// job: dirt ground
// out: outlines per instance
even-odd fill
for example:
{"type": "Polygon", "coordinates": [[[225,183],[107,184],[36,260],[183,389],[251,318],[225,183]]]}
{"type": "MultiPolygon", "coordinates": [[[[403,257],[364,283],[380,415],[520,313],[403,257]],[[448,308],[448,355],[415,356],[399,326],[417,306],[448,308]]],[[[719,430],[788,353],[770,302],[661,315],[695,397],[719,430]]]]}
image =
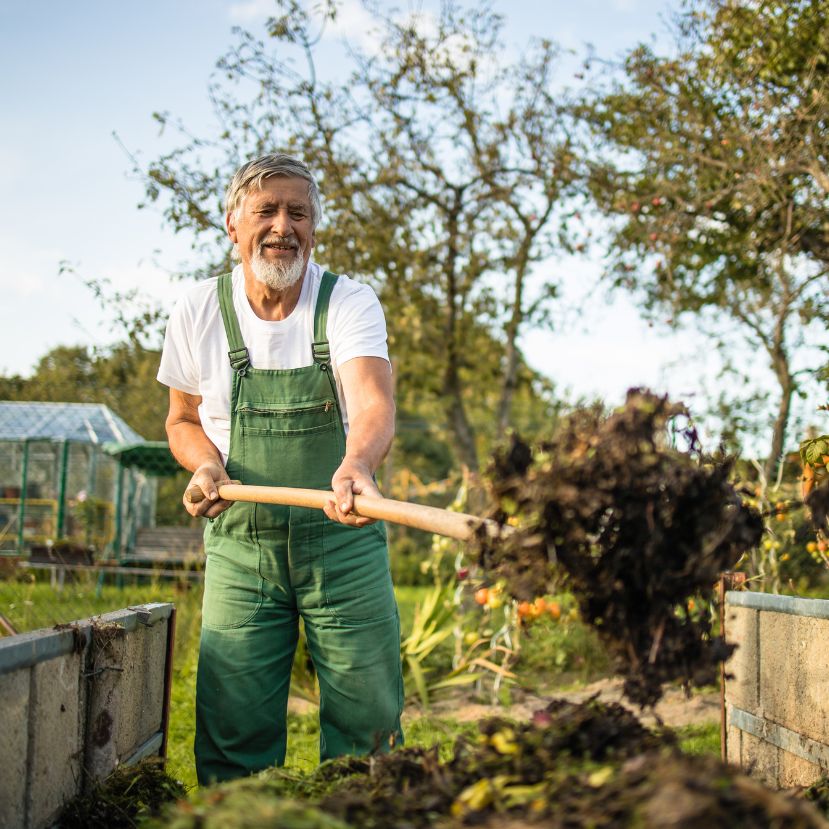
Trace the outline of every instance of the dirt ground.
{"type": "MultiPolygon", "coordinates": [[[[595,695],[602,701],[619,703],[632,711],[646,725],[656,724],[656,717],[649,711],[642,712],[622,697],[622,678],[605,678],[589,684],[577,690],[559,691],[545,695],[534,694],[520,689],[512,690],[513,704],[506,706],[470,702],[468,696],[453,695],[441,698],[434,703],[430,712],[436,716],[449,717],[465,722],[479,720],[495,716],[505,717],[519,721],[529,720],[533,712],[546,706],[552,698],[564,699],[574,702],[581,702],[595,695]]],[[[681,688],[668,688],[656,708],[656,715],[665,725],[676,727],[719,722],[720,712],[720,691],[715,688],[694,691],[689,698],[681,688]]],[[[315,706],[302,699],[290,697],[289,709],[292,713],[301,714],[314,710],[315,706]]],[[[409,705],[404,714],[404,722],[422,716],[423,712],[417,705],[409,705]]]]}
{"type": "MultiPolygon", "coordinates": [[[[681,688],[669,687],[656,707],[655,713],[647,709],[643,712],[623,698],[622,691],[622,678],[604,678],[576,690],[551,693],[547,696],[532,694],[519,689],[513,692],[514,702],[508,706],[500,706],[472,703],[456,698],[441,699],[433,705],[432,711],[435,715],[451,717],[461,721],[477,720],[493,716],[503,716],[520,721],[529,719],[533,712],[546,706],[550,699],[557,698],[575,702],[581,702],[595,695],[603,702],[616,702],[631,710],[646,725],[655,724],[657,716],[665,725],[676,727],[719,722],[720,712],[720,690],[714,687],[694,691],[689,698],[681,688]]],[[[408,710],[409,715],[417,715],[416,710],[408,710]]]]}

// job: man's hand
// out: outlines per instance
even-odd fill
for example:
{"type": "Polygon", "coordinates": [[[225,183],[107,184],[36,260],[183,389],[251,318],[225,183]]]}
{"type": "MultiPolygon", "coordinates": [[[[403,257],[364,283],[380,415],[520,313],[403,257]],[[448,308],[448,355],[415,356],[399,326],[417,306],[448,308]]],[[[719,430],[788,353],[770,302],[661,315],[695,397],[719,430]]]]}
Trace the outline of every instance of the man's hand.
{"type": "Polygon", "coordinates": [[[186,489],[198,486],[204,494],[204,498],[197,503],[191,503],[184,495],[183,503],[188,513],[195,517],[214,518],[234,503],[219,498],[218,486],[222,484],[231,483],[227,472],[220,463],[211,461],[202,464],[195,471],[186,489]]]}
{"type": "Polygon", "coordinates": [[[355,527],[362,527],[376,521],[366,517],[359,517],[351,513],[353,507],[355,494],[367,495],[375,497],[382,497],[373,479],[369,468],[364,464],[350,460],[346,458],[335,473],[332,479],[332,488],[334,492],[334,498],[330,500],[323,511],[329,519],[355,527]]]}

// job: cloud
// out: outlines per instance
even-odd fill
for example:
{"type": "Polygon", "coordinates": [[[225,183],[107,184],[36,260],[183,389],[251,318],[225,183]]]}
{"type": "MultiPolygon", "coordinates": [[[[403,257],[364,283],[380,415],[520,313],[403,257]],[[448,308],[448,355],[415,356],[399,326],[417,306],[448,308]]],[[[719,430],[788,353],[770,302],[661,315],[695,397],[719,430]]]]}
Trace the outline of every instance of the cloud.
{"type": "Polygon", "coordinates": [[[328,24],[323,37],[335,39],[344,39],[370,53],[378,53],[380,48],[380,36],[373,15],[366,10],[361,0],[346,0],[338,6],[337,17],[333,24],[328,24]]]}
{"type": "Polygon", "coordinates": [[[242,2],[236,2],[231,4],[228,10],[228,16],[233,23],[247,24],[261,20],[274,15],[276,8],[275,3],[271,0],[242,0],[242,2]]]}

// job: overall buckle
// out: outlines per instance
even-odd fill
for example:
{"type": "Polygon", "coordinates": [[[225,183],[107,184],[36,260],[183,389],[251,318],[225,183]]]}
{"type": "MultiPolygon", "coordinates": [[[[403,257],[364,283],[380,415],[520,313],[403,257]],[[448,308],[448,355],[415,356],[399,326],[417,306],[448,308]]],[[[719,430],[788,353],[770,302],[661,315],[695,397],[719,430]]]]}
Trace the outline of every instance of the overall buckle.
{"type": "Polygon", "coordinates": [[[229,351],[228,354],[231,368],[241,377],[245,376],[247,370],[250,366],[250,359],[247,347],[242,348],[229,351]]]}

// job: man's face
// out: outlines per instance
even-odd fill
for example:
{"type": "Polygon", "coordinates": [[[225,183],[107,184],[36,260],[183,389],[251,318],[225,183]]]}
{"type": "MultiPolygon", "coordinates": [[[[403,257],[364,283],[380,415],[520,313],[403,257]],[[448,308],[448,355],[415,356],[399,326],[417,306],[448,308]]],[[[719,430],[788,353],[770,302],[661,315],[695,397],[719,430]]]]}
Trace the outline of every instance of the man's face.
{"type": "Polygon", "coordinates": [[[273,176],[264,180],[261,190],[254,188],[245,196],[239,209],[230,213],[226,219],[229,236],[236,246],[246,272],[251,272],[261,281],[276,289],[285,289],[303,275],[307,266],[315,240],[312,224],[312,214],[307,180],[273,176]]]}

